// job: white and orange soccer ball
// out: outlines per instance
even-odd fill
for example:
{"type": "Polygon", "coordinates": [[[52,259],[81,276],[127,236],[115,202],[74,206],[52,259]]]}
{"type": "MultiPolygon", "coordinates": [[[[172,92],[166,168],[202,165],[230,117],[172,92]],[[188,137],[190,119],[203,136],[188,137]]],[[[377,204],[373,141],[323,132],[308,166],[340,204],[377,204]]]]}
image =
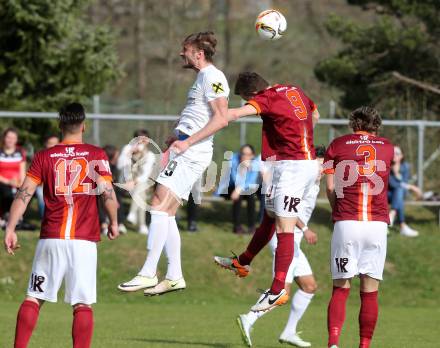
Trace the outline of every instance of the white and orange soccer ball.
{"type": "Polygon", "coordinates": [[[276,10],[271,9],[262,12],[258,15],[255,24],[256,30],[259,36],[264,40],[276,40],[280,39],[283,35],[287,28],[287,23],[285,18],[280,12],[276,10]]]}

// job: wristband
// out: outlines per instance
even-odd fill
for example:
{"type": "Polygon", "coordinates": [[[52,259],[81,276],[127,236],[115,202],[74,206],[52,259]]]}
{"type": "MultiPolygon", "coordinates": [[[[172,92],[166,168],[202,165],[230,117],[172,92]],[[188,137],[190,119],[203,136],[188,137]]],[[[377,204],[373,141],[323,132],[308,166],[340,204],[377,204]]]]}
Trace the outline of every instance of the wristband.
{"type": "Polygon", "coordinates": [[[302,227],[301,230],[303,232],[305,232],[309,229],[307,225],[306,225],[302,227]]]}

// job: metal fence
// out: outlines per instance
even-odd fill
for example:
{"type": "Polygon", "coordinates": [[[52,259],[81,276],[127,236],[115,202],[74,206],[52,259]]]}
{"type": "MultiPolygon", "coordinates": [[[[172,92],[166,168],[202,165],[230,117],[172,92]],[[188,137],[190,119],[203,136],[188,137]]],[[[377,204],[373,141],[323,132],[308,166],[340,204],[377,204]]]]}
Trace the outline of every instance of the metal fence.
{"type": "MultiPolygon", "coordinates": [[[[423,190],[424,186],[424,172],[440,155],[440,138],[435,131],[434,136],[428,137],[426,135],[428,129],[433,129],[440,130],[440,121],[410,120],[384,120],[382,124],[386,127],[389,126],[394,128],[409,127],[417,131],[417,136],[416,159],[415,164],[417,171],[413,178],[419,187],[423,190]],[[430,156],[426,158],[426,141],[429,140],[430,156]]],[[[108,133],[108,129],[115,129],[119,128],[121,121],[123,127],[128,125],[128,121],[140,121],[150,123],[161,123],[168,122],[170,129],[173,122],[177,120],[179,116],[173,115],[154,115],[132,114],[111,114],[99,113],[99,100],[95,105],[95,113],[88,114],[87,118],[92,120],[92,130],[90,136],[92,142],[98,145],[103,145],[101,140],[103,136],[101,123],[105,121],[109,125],[104,132],[108,133]]],[[[53,112],[40,112],[0,111],[0,118],[18,119],[19,118],[38,118],[42,119],[53,118],[57,118],[58,114],[53,112]]],[[[335,137],[337,132],[343,127],[343,132],[345,132],[349,121],[345,119],[337,119],[321,118],[319,122],[319,126],[328,125],[327,136],[328,143],[335,137]]],[[[237,120],[239,129],[237,134],[230,137],[238,137],[240,145],[246,143],[247,138],[249,133],[248,126],[261,123],[261,119],[257,117],[248,117],[237,120]]],[[[158,130],[163,133],[163,127],[158,130]]]]}

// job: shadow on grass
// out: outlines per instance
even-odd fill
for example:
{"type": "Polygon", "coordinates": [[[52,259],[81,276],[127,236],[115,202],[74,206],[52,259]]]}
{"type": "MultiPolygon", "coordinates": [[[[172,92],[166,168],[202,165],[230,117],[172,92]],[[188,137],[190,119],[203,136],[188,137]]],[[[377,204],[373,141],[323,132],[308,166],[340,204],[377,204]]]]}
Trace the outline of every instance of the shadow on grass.
{"type": "Polygon", "coordinates": [[[232,344],[210,343],[205,342],[187,341],[178,340],[166,339],[157,339],[137,338],[133,338],[128,340],[132,341],[150,343],[167,344],[178,345],[197,346],[202,347],[223,348],[227,348],[232,346],[232,344]]]}

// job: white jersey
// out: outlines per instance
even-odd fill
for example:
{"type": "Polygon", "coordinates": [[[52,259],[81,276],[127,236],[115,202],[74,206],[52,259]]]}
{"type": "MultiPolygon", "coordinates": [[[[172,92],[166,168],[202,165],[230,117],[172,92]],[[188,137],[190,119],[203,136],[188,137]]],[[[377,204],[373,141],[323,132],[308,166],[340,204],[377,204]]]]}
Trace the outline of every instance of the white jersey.
{"type": "MultiPolygon", "coordinates": [[[[230,90],[225,75],[218,69],[214,65],[210,64],[198,72],[196,80],[189,91],[186,105],[182,112],[176,129],[188,135],[192,135],[204,127],[212,116],[212,111],[209,102],[220,97],[224,97],[228,98],[230,90]]],[[[212,151],[213,143],[213,135],[192,146],[193,148],[203,152],[212,151]]]]}

